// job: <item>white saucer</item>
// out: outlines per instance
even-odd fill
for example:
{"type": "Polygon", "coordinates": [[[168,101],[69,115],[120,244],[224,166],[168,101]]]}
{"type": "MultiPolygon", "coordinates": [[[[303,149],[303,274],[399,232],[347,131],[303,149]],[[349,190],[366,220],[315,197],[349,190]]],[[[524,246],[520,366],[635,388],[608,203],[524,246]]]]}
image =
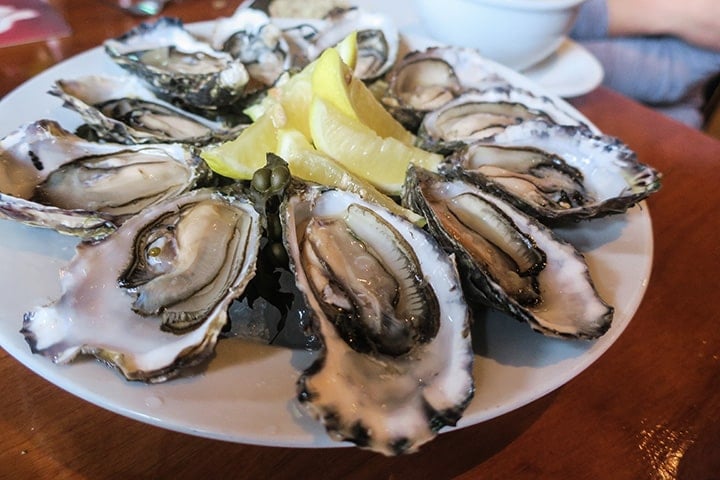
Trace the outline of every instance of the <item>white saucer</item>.
{"type": "Polygon", "coordinates": [[[590,91],[597,87],[602,81],[604,74],[603,68],[597,58],[581,45],[569,39],[567,39],[556,52],[546,59],[521,73],[554,94],[563,97],[572,97],[581,95],[590,91]]]}

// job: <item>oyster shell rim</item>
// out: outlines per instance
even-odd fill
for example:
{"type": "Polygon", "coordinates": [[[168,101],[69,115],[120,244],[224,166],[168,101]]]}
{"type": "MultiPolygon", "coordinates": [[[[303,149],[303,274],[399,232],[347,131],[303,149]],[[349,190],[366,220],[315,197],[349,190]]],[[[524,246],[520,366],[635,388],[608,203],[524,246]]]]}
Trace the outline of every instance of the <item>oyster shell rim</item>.
{"type": "Polygon", "coordinates": [[[355,350],[322,308],[299,260],[302,240],[298,238],[316,208],[320,210],[320,215],[342,215],[343,209],[355,204],[366,206],[372,205],[356,194],[328,187],[298,182],[290,185],[282,207],[282,220],[285,232],[284,239],[296,281],[311,311],[313,331],[321,338],[322,346],[317,359],[301,372],[297,382],[298,400],[326,429],[331,438],[350,441],[362,448],[389,455],[414,452],[437,435],[444,426],[456,426],[475,394],[474,357],[471,334],[471,312],[462,293],[460,276],[453,255],[448,255],[428,232],[379,206],[373,211],[386,221],[398,220],[394,227],[413,250],[424,282],[430,278],[439,302],[440,326],[432,338],[418,343],[408,352],[393,356],[380,352],[364,352],[355,350]],[[356,377],[326,370],[326,365],[338,365],[352,362],[359,378],[383,371],[390,372],[378,380],[383,384],[399,382],[394,375],[396,368],[412,376],[407,383],[391,391],[381,404],[371,393],[372,387],[354,388],[356,377]],[[335,406],[332,401],[338,396],[351,396],[351,405],[335,406]],[[438,349],[456,347],[436,365],[438,349]],[[343,387],[343,394],[336,389],[328,391],[330,384],[343,387]],[[402,394],[402,404],[395,403],[397,394],[402,394]],[[367,416],[357,412],[363,407],[367,409],[367,416]]]}

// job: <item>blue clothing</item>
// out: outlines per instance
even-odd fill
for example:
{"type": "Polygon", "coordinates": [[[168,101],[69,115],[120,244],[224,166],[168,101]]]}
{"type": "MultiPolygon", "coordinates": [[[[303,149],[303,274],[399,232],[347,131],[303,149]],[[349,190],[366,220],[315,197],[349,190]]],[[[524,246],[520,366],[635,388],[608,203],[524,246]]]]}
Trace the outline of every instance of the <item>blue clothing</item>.
{"type": "Polygon", "coordinates": [[[703,121],[701,110],[704,100],[702,89],[706,82],[720,71],[720,52],[693,46],[675,37],[663,36],[608,37],[608,12],[605,0],[588,0],[581,7],[577,21],[570,35],[598,58],[605,70],[603,84],[630,97],[647,104],[693,127],[700,127],[703,121]]]}

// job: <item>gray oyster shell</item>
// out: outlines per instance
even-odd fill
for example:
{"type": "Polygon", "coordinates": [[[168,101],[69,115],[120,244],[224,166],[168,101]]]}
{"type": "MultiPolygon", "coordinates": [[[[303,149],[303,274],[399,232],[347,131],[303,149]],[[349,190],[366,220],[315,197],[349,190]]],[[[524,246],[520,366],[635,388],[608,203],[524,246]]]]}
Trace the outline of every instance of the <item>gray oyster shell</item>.
{"type": "Polygon", "coordinates": [[[209,41],[214,49],[226,52],[243,63],[249,74],[251,81],[246,89],[248,93],[264,89],[273,85],[283,73],[292,67],[292,58],[290,52],[290,47],[280,28],[272,22],[267,14],[260,10],[249,8],[238,8],[232,16],[218,19],[215,24],[212,35],[209,41]]]}
{"type": "Polygon", "coordinates": [[[22,331],[33,352],[50,358],[57,363],[69,363],[79,355],[92,355],[114,367],[129,380],[163,382],[212,357],[218,337],[227,320],[227,312],[230,302],[241,295],[254,273],[260,240],[259,216],[250,203],[241,197],[203,188],[154,205],[128,220],[114,233],[97,242],[79,244],[75,256],[61,275],[62,296],[52,304],[37,308],[25,314],[22,331]],[[213,235],[207,235],[208,228],[214,228],[213,235]]]}
{"type": "Polygon", "coordinates": [[[475,49],[459,47],[431,47],[425,50],[410,52],[399,61],[388,74],[388,87],[382,101],[390,112],[411,131],[416,131],[426,114],[441,107],[448,102],[467,91],[488,89],[497,86],[506,86],[509,82],[496,72],[482,55],[475,49]]]}
{"type": "Polygon", "coordinates": [[[191,114],[175,107],[159,99],[136,76],[112,76],[91,75],[77,78],[57,80],[48,92],[64,100],[64,106],[77,112],[84,120],[83,130],[87,129],[91,132],[83,135],[103,141],[132,144],[147,143],[186,143],[200,146],[213,142],[229,140],[237,136],[244,126],[228,128],[199,116],[191,114]]]}
{"type": "Polygon", "coordinates": [[[533,120],[509,127],[492,137],[474,142],[449,157],[448,162],[451,167],[462,171],[484,189],[502,197],[530,215],[548,224],[556,225],[621,213],[643,200],[660,188],[660,174],[653,168],[638,161],[636,154],[617,138],[595,134],[586,128],[555,125],[542,120],[533,120]]]}
{"type": "Polygon", "coordinates": [[[59,232],[76,235],[88,239],[95,239],[106,235],[128,217],[159,201],[179,195],[191,189],[211,181],[212,174],[192,149],[180,144],[158,144],[130,145],[90,142],[65,131],[56,121],[41,120],[20,127],[0,141],[0,191],[3,195],[0,214],[27,224],[55,229],[59,232]]]}
{"type": "Polygon", "coordinates": [[[469,315],[452,257],[445,254],[428,234],[413,224],[347,192],[297,184],[290,187],[282,211],[287,247],[298,287],[303,292],[312,314],[312,329],[322,341],[321,355],[302,375],[298,382],[298,399],[324,424],[332,438],[354,442],[359,446],[389,455],[415,451],[424,443],[432,439],[443,426],[455,424],[472,397],[474,390],[471,368],[473,360],[469,330],[469,315]],[[327,241],[338,242],[339,248],[329,247],[327,241]],[[397,303],[387,303],[388,297],[397,299],[397,303]],[[385,269],[393,274],[379,273],[385,269]]]}
{"type": "Polygon", "coordinates": [[[117,38],[107,40],[104,44],[105,50],[112,60],[121,67],[143,79],[158,96],[193,111],[215,112],[231,106],[246,95],[246,86],[250,79],[248,72],[241,61],[224,52],[215,50],[208,44],[197,39],[185,29],[182,22],[178,19],[163,17],[152,23],[143,23],[117,38]]]}
{"type": "Polygon", "coordinates": [[[469,300],[503,311],[528,324],[535,330],[550,336],[593,338],[599,337],[607,331],[612,321],[613,310],[597,293],[583,256],[570,244],[556,237],[552,231],[503,200],[488,193],[462,178],[445,176],[411,166],[409,170],[403,203],[426,216],[430,230],[446,250],[456,254],[462,275],[464,289],[469,300]],[[528,257],[538,254],[528,263],[528,257]]]}
{"type": "Polygon", "coordinates": [[[470,90],[425,115],[419,129],[418,134],[423,148],[435,151],[450,151],[461,147],[466,144],[493,136],[511,125],[516,125],[528,120],[541,119],[560,125],[571,125],[588,127],[585,122],[552,99],[512,85],[502,85],[482,90],[470,90]]]}

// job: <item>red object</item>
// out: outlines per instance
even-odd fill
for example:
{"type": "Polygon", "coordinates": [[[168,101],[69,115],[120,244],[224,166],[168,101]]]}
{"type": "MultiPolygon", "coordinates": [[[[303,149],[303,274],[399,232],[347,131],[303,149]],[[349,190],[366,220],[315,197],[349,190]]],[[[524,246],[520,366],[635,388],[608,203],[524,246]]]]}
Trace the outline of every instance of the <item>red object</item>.
{"type": "Polygon", "coordinates": [[[52,6],[40,0],[3,0],[0,4],[0,47],[46,40],[46,39],[66,36],[70,34],[71,30],[62,15],[55,10],[52,6]]]}

